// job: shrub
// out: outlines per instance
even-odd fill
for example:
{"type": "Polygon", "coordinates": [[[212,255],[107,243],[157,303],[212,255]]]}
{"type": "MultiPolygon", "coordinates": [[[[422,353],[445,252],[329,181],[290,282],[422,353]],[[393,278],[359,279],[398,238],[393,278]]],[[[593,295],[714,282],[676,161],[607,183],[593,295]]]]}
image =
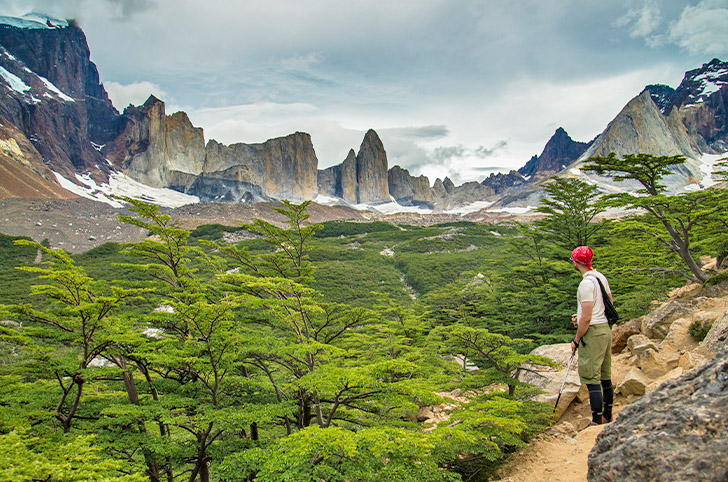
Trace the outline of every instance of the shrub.
{"type": "Polygon", "coordinates": [[[712,322],[705,322],[696,320],[691,323],[688,329],[689,333],[696,341],[701,342],[705,339],[712,326],[712,322]]]}

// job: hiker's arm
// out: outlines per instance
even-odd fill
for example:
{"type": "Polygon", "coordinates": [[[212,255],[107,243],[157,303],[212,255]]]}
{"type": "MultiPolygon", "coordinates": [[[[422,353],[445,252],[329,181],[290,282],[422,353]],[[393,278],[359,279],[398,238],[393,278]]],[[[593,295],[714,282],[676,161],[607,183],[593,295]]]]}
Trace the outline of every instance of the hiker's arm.
{"type": "Polygon", "coordinates": [[[586,301],[581,303],[581,316],[578,321],[577,332],[574,338],[578,341],[580,341],[587,331],[591,320],[594,302],[592,301],[586,301]]]}
{"type": "Polygon", "coordinates": [[[591,320],[594,301],[589,301],[587,302],[581,302],[581,316],[578,321],[577,332],[573,340],[577,342],[576,346],[572,341],[572,353],[575,352],[578,347],[578,344],[586,333],[589,327],[589,324],[591,320]]]}

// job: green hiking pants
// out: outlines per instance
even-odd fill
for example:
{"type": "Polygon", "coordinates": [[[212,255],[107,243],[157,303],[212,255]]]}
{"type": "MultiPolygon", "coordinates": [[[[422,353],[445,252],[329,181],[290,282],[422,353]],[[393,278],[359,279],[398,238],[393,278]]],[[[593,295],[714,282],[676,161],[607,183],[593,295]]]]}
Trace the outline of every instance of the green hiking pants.
{"type": "Polygon", "coordinates": [[[590,326],[583,338],[585,344],[580,344],[578,348],[578,371],[580,378],[582,384],[600,384],[600,380],[611,380],[611,350],[612,338],[611,329],[608,323],[603,323],[590,326]]]}

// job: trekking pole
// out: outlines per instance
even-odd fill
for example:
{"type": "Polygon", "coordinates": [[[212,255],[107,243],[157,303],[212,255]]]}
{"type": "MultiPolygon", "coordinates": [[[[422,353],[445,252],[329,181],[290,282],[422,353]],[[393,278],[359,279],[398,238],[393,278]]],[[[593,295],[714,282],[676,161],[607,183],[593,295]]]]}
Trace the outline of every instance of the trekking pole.
{"type": "Polygon", "coordinates": [[[554,414],[555,412],[559,401],[569,373],[574,357],[574,356],[576,352],[572,353],[572,354],[568,364],[566,372],[557,397],[555,405],[553,411],[554,414]]]}

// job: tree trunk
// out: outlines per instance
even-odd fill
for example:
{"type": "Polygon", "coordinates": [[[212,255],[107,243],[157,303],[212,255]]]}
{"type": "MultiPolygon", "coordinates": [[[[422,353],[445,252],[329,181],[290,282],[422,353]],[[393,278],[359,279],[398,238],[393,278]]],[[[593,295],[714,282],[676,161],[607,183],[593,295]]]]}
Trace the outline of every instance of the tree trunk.
{"type": "Polygon", "coordinates": [[[678,249],[676,250],[677,254],[681,257],[697,280],[703,283],[709,279],[708,275],[704,273],[693,257],[689,250],[690,243],[686,232],[686,239],[683,239],[677,231],[668,220],[663,218],[661,221],[673,240],[678,249]]]}

